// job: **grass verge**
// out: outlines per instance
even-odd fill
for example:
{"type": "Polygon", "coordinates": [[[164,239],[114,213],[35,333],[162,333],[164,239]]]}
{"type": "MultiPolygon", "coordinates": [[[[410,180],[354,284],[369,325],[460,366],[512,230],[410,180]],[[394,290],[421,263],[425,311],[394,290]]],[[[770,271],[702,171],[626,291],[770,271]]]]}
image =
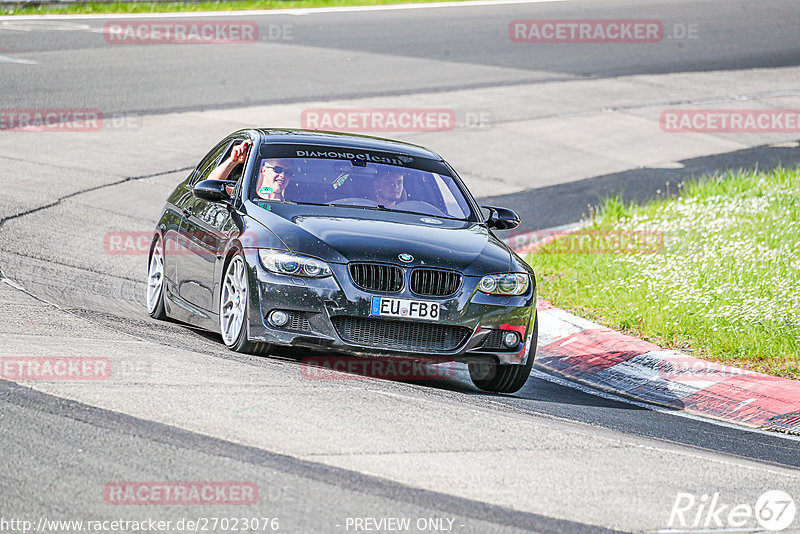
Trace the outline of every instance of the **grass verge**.
{"type": "Polygon", "coordinates": [[[540,295],[553,304],[611,327],[669,348],[687,351],[698,357],[778,376],[800,379],[800,168],[788,169],[779,168],[771,172],[734,172],[685,183],[678,196],[642,205],[623,203],[619,197],[607,199],[588,228],[574,235],[560,236],[527,258],[538,274],[540,295]]]}
{"type": "Polygon", "coordinates": [[[91,14],[154,13],[257,10],[278,9],[382,5],[405,3],[428,3],[443,0],[235,0],[231,1],[171,2],[131,2],[73,3],[54,7],[46,4],[35,6],[21,4],[0,6],[0,15],[66,14],[91,14]]]}

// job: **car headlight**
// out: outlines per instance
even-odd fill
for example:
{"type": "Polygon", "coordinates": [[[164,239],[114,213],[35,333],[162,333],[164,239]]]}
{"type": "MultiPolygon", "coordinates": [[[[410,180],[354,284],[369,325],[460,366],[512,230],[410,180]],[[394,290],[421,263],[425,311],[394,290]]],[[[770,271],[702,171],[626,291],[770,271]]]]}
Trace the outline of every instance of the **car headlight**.
{"type": "Polygon", "coordinates": [[[265,269],[273,273],[286,275],[319,278],[330,276],[332,273],[329,267],[325,262],[309,257],[301,255],[269,249],[259,249],[258,254],[261,262],[265,269]]]}
{"type": "Polygon", "coordinates": [[[503,273],[483,276],[478,285],[478,289],[482,292],[490,294],[513,295],[522,295],[527,291],[530,283],[530,278],[528,274],[516,273],[503,273]]]}

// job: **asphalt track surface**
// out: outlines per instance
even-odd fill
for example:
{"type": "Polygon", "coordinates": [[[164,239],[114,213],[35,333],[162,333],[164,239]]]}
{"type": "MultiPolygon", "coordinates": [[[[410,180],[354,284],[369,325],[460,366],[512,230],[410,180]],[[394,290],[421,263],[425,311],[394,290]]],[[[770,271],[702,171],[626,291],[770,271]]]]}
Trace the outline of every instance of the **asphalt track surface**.
{"type": "MultiPolygon", "coordinates": [[[[410,384],[388,381],[340,381],[317,388],[295,381],[300,364],[288,354],[269,359],[232,354],[214,336],[173,324],[153,324],[141,305],[143,258],[95,257],[81,240],[104,229],[155,220],[161,200],[205,147],[173,153],[160,144],[151,148],[168,152],[150,172],[95,183],[75,168],[37,165],[24,173],[53,173],[78,185],[64,196],[32,192],[16,205],[3,204],[0,238],[2,274],[27,289],[23,292],[3,283],[0,337],[12,348],[62,343],[66,353],[133,340],[155,355],[200,358],[197,369],[224,371],[227,380],[174,384],[182,396],[170,397],[158,379],[100,390],[59,390],[0,381],[0,455],[4,474],[0,479],[0,511],[3,517],[67,519],[254,515],[279,517],[284,532],[344,532],[347,517],[452,517],[455,532],[578,532],[664,529],[677,491],[699,495],[720,492],[731,502],[751,502],[767,489],[782,489],[800,499],[800,440],[680,416],[588,392],[535,373],[520,392],[511,396],[488,395],[473,389],[463,372],[452,380],[410,384]],[[113,480],[249,480],[257,483],[262,493],[257,509],[169,507],[109,507],[98,496],[100,487],[113,480]],[[239,395],[237,381],[250,386],[250,406],[266,393],[283,412],[299,406],[294,429],[273,410],[259,417],[215,419],[226,394],[239,395]],[[141,389],[175,403],[140,409],[141,389]],[[364,459],[364,439],[376,439],[376,459],[364,459]],[[303,392],[300,399],[279,385],[283,379],[303,392]],[[325,430],[310,423],[326,419],[339,428],[325,430]],[[330,436],[343,438],[344,443],[326,449],[330,436]],[[504,484],[521,493],[510,497],[499,490],[504,484]],[[251,437],[253,427],[275,436],[251,437]],[[347,457],[347,440],[353,440],[353,459],[347,457]],[[417,440],[421,451],[403,448],[417,440]],[[26,338],[32,327],[42,338],[26,338]]],[[[114,47],[84,29],[0,28],[0,56],[39,61],[36,65],[0,63],[2,108],[83,107],[143,115],[370,96],[399,96],[461,89],[546,84],[576,77],[599,80],[627,75],[798,66],[800,11],[793,2],[607,2],[522,4],[459,8],[292,15],[247,15],[268,33],[269,25],[292,24],[293,39],[270,42],[255,55],[245,47],[114,47]],[[650,48],[616,45],[614,49],[541,46],[535,55],[507,41],[508,21],[529,18],[660,19],[668,29],[676,24],[698,24],[706,38],[650,48]]],[[[539,202],[529,215],[528,228],[574,222],[587,199],[631,177],[612,175],[510,194],[502,198],[526,217],[526,206],[539,202]]],[[[714,170],[731,161],[763,167],[798,160],[797,151],[765,147],[695,161],[698,171],[714,170]]],[[[37,133],[2,144],[5,164],[36,154],[37,133]]],[[[632,196],[649,197],[666,170],[630,186],[632,196]]],[[[112,162],[114,154],[94,154],[88,145],[76,157],[112,162]]],[[[3,171],[0,185],[9,187],[26,176],[3,171]]],[[[98,29],[105,19],[68,21],[98,29]]]]}
{"type": "MultiPolygon", "coordinates": [[[[94,107],[109,112],[153,113],[374,95],[399,95],[421,92],[552,81],[576,76],[593,79],[635,74],[702,71],[796,65],[799,57],[796,35],[797,7],[793,2],[665,1],[611,2],[565,2],[425,10],[296,15],[242,16],[243,20],[256,20],[267,45],[252,54],[247,46],[222,48],[211,53],[191,47],[149,47],[108,46],[96,33],[83,31],[5,31],[0,36],[4,55],[21,53],[23,58],[52,57],[57,60],[37,69],[7,69],[0,83],[5,107],[94,107]],[[605,47],[565,47],[554,44],[538,46],[535,52],[508,39],[508,23],[514,19],[658,19],[664,24],[666,40],[657,47],[615,45],[611,54],[605,47]],[[676,28],[694,26],[703,36],[702,40],[670,39],[676,28]],[[270,40],[270,27],[292,26],[290,35],[274,29],[270,40]]],[[[117,20],[113,17],[73,22],[100,29],[105,22],[117,20]]]]}

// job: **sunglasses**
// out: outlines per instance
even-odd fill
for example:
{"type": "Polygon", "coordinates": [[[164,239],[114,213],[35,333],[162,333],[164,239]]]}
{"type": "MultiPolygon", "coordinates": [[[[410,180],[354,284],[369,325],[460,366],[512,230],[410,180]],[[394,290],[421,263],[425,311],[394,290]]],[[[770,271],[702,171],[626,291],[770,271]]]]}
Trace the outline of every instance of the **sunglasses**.
{"type": "Polygon", "coordinates": [[[267,164],[263,165],[272,169],[276,175],[278,174],[282,174],[286,177],[291,177],[292,175],[292,169],[288,169],[282,166],[272,166],[267,164]]]}

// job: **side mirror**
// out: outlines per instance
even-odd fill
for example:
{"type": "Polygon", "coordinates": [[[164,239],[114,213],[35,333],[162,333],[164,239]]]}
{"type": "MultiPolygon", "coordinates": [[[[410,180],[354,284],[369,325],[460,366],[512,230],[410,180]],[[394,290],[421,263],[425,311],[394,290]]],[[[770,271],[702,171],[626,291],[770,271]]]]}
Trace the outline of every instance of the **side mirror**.
{"type": "Polygon", "coordinates": [[[486,221],[486,224],[491,228],[499,230],[507,230],[515,228],[520,224],[520,217],[513,211],[506,208],[490,206],[482,206],[482,208],[488,209],[490,212],[489,216],[486,221]]]}
{"type": "Polygon", "coordinates": [[[230,186],[236,182],[232,182],[219,180],[203,180],[195,185],[192,190],[195,197],[212,202],[228,202],[232,200],[226,190],[226,186],[230,186]]]}

